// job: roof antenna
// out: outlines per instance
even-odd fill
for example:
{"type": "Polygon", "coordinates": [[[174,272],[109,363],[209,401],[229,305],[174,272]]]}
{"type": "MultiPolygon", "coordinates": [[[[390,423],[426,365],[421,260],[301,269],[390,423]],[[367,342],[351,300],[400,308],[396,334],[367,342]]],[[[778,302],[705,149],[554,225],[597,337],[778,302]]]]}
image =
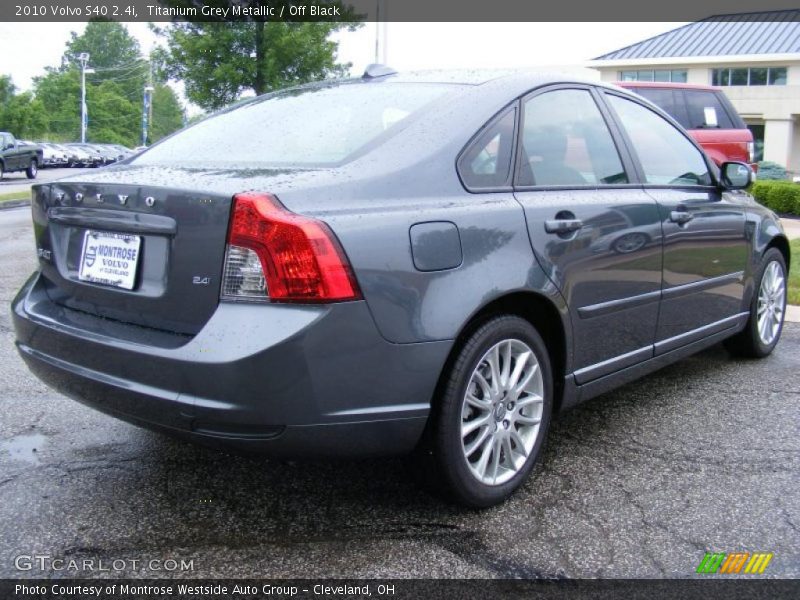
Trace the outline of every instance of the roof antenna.
{"type": "Polygon", "coordinates": [[[367,66],[362,76],[363,79],[373,79],[396,74],[397,71],[386,65],[376,63],[372,63],[367,66]]]}

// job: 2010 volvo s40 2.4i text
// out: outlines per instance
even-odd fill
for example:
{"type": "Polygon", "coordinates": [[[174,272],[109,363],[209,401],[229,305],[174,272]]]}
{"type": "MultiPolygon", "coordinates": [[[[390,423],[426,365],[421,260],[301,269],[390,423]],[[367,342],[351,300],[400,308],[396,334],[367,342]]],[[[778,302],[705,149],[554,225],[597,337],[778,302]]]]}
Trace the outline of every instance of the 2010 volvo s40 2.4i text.
{"type": "Polygon", "coordinates": [[[321,83],[252,99],[192,126],[115,167],[34,186],[32,209],[40,266],[12,303],[18,350],[32,371],[55,389],[123,420],[209,442],[256,449],[277,456],[358,456],[414,452],[429,478],[463,504],[480,507],[500,502],[524,481],[540,452],[553,414],[720,341],[737,354],[763,358],[781,337],[789,246],[777,218],[743,191],[753,175],[745,163],[713,164],[679,125],[643,98],[616,87],[536,74],[439,76],[399,75],[385,68],[369,70],[362,79],[321,83]]]}

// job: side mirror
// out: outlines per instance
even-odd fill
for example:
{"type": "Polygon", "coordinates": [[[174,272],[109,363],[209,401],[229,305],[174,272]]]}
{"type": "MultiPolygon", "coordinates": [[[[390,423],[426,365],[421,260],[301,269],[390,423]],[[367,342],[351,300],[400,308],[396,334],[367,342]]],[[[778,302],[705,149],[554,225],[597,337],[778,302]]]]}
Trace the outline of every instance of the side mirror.
{"type": "Polygon", "coordinates": [[[750,185],[754,179],[754,174],[750,166],[745,163],[739,162],[724,162],[720,168],[720,175],[722,184],[725,188],[730,190],[743,189],[750,185]]]}

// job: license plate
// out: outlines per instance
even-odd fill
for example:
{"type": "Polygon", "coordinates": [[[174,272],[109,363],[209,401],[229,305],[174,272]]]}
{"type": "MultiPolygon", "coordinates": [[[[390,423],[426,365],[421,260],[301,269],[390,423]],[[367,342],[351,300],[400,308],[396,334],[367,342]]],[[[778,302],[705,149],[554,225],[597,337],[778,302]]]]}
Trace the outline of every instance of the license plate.
{"type": "Polygon", "coordinates": [[[131,290],[134,286],[140,250],[141,236],[89,230],[85,233],[80,263],[79,280],[131,290]]]}

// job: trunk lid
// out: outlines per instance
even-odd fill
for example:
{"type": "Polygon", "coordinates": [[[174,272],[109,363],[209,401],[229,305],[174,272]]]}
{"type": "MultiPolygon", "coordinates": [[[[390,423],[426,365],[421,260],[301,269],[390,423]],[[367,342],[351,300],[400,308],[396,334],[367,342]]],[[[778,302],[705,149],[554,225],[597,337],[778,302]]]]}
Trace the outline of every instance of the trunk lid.
{"type": "Polygon", "coordinates": [[[32,209],[37,250],[46,287],[52,301],[69,308],[105,318],[173,332],[196,334],[208,320],[219,303],[220,283],[232,196],[220,191],[209,192],[138,183],[125,183],[132,178],[118,177],[86,182],[59,182],[34,186],[32,209]],[[103,272],[121,275],[98,284],[97,275],[102,264],[109,268],[103,272]],[[95,278],[92,282],[81,279],[82,268],[85,277],[95,278]],[[126,287],[114,287],[113,282],[126,287]]]}

